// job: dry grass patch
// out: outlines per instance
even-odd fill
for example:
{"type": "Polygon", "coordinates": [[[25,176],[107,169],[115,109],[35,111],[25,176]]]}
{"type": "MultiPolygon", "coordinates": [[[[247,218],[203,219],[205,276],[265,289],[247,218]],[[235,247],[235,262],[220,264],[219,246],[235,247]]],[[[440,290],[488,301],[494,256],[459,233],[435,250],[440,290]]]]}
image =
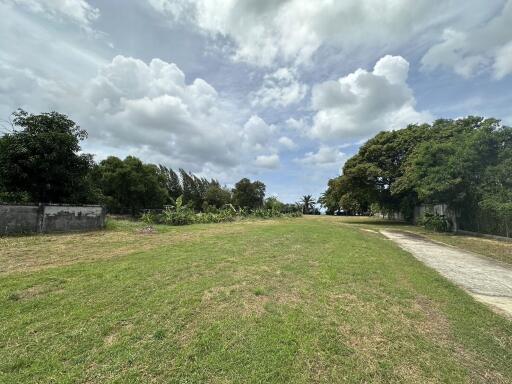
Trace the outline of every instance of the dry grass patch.
{"type": "Polygon", "coordinates": [[[255,225],[271,224],[262,220],[261,222],[248,222],[243,225],[236,225],[229,223],[218,225],[201,225],[189,227],[170,227],[158,226],[149,233],[142,224],[131,224],[126,228],[121,221],[121,228],[116,230],[99,231],[84,233],[6,237],[0,237],[0,275],[9,273],[34,271],[59,266],[70,265],[79,262],[86,262],[117,257],[139,252],[145,252],[166,246],[171,246],[179,243],[199,241],[206,237],[212,237],[222,234],[229,234],[242,233],[245,229],[255,225]]]}

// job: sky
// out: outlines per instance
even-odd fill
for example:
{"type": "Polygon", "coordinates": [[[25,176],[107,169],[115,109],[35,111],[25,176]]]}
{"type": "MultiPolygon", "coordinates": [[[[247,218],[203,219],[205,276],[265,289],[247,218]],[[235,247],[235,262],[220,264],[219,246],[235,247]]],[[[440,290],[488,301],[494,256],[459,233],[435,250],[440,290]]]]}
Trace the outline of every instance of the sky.
{"type": "Polygon", "coordinates": [[[82,149],[100,161],[111,154],[122,158],[132,154],[147,162],[162,164],[174,169],[183,168],[199,175],[217,179],[230,187],[242,177],[261,180],[267,185],[267,194],[292,203],[306,193],[318,198],[329,178],[339,175],[344,162],[357,152],[360,145],[380,131],[403,128],[412,123],[427,123],[439,118],[456,118],[469,115],[492,116],[512,126],[512,0],[387,0],[73,0],[0,0],[0,120],[5,123],[18,107],[34,114],[54,110],[68,115],[90,134],[82,149]]]}

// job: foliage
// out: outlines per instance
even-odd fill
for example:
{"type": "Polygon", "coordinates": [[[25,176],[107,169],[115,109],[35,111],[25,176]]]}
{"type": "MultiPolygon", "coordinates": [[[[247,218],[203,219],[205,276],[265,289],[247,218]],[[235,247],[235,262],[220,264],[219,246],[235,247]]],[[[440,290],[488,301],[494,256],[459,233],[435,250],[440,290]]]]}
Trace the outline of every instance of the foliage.
{"type": "Polygon", "coordinates": [[[341,196],[339,203],[340,207],[346,212],[351,213],[358,213],[362,211],[361,205],[356,197],[355,199],[350,191],[341,196]]]}
{"type": "Polygon", "coordinates": [[[140,220],[144,223],[150,225],[148,224],[152,224],[156,223],[157,218],[155,214],[149,211],[142,213],[140,220]]]}
{"type": "Polygon", "coordinates": [[[266,199],[265,199],[263,208],[269,210],[283,211],[285,204],[278,200],[278,198],[274,196],[271,196],[266,199]]]}
{"type": "MultiPolygon", "coordinates": [[[[214,179],[209,180],[181,169],[177,172],[166,166],[145,163],[133,156],[127,156],[124,160],[111,156],[97,164],[93,160],[92,155],[80,154],[80,142],[87,137],[87,133],[66,116],[55,112],[33,115],[21,110],[14,113],[13,130],[0,138],[0,201],[23,203],[31,202],[78,203],[100,203],[106,205],[110,213],[128,213],[137,217],[142,211],[159,209],[174,205],[180,196],[183,204],[188,210],[178,211],[174,209],[167,210],[167,222],[187,224],[196,221],[195,212],[209,213],[200,220],[207,221],[231,220],[227,210],[236,208],[240,217],[249,216],[256,210],[272,211],[276,214],[296,212],[300,208],[290,204],[284,204],[273,197],[264,200],[266,188],[264,183],[242,178],[231,191],[214,179]]],[[[153,214],[143,214],[144,221],[159,221],[153,214]]],[[[258,211],[255,215],[263,215],[262,211],[258,211]]]]}
{"type": "Polygon", "coordinates": [[[314,212],[315,208],[315,203],[314,198],[310,195],[303,195],[301,199],[300,203],[302,207],[302,213],[305,214],[310,214],[314,212]]]}
{"type": "Polygon", "coordinates": [[[432,202],[449,202],[452,207],[465,207],[470,199],[479,197],[478,192],[479,184],[487,167],[496,165],[503,140],[498,120],[469,117],[468,118],[455,121],[451,125],[445,124],[433,130],[433,139],[421,143],[406,161],[404,174],[394,187],[395,192],[405,189],[413,189],[421,201],[432,202]]]}
{"type": "Polygon", "coordinates": [[[170,202],[174,202],[179,196],[183,195],[183,189],[181,185],[180,179],[177,173],[173,170],[169,168],[159,164],[159,170],[163,180],[165,184],[170,202]]]}
{"type": "Polygon", "coordinates": [[[176,200],[176,204],[172,206],[168,206],[160,215],[152,212],[144,212],[139,219],[146,224],[163,224],[180,226],[182,225],[216,223],[228,222],[250,218],[254,218],[265,219],[281,217],[298,217],[302,216],[300,212],[283,213],[277,209],[256,209],[251,211],[246,209],[240,209],[237,211],[233,206],[227,205],[222,209],[215,212],[202,212],[196,213],[188,205],[184,204],[184,200],[183,196],[179,196],[176,200]]]}
{"type": "Polygon", "coordinates": [[[165,183],[158,167],[152,164],[146,164],[137,158],[129,156],[122,160],[116,157],[111,156],[104,160],[92,170],[91,174],[95,184],[99,187],[103,195],[103,201],[107,206],[110,212],[138,214],[141,209],[160,208],[165,204],[168,198],[168,193],[165,187],[165,183]]]}
{"type": "Polygon", "coordinates": [[[485,212],[491,213],[496,219],[494,225],[499,227],[493,232],[503,236],[512,237],[512,223],[512,139],[510,140],[504,140],[506,146],[505,150],[500,151],[499,160],[496,165],[488,167],[483,174],[480,190],[482,197],[479,203],[479,208],[485,212]]]}
{"type": "Polygon", "coordinates": [[[427,229],[433,230],[437,232],[449,232],[451,224],[447,218],[443,215],[435,213],[426,212],[419,222],[419,224],[423,226],[427,229]]]}
{"type": "Polygon", "coordinates": [[[183,194],[176,199],[176,203],[174,206],[168,207],[165,210],[160,221],[165,224],[172,225],[188,225],[194,223],[195,219],[195,215],[192,209],[190,209],[187,205],[183,203],[183,194]]]}
{"type": "Polygon", "coordinates": [[[216,213],[211,212],[196,214],[194,222],[197,223],[201,223],[205,224],[212,223],[218,223],[235,221],[237,218],[236,213],[229,209],[224,209],[216,213]]]}
{"type": "Polygon", "coordinates": [[[65,115],[56,112],[44,113],[37,115],[29,114],[21,109],[13,113],[13,131],[0,137],[0,178],[2,184],[0,190],[5,198],[15,200],[27,198],[34,202],[52,202],[56,203],[75,202],[87,202],[95,197],[88,183],[87,174],[93,163],[91,155],[79,153],[81,149],[80,142],[87,137],[87,133],[65,115]]]}
{"type": "Polygon", "coordinates": [[[266,188],[264,183],[257,181],[251,182],[248,178],[244,178],[235,184],[235,188],[232,190],[233,196],[233,201],[234,205],[240,208],[253,209],[257,209],[262,207],[264,199],[265,193],[266,188]]]}
{"type": "Polygon", "coordinates": [[[321,198],[321,202],[331,214],[342,208],[350,211],[375,212],[377,205],[380,212],[402,212],[405,219],[412,219],[414,206],[423,203],[445,203],[456,212],[463,215],[482,209],[502,220],[509,234],[508,223],[512,223],[512,183],[510,170],[512,165],[512,128],[504,126],[496,119],[469,116],[460,120],[440,119],[431,124],[411,125],[401,130],[379,133],[360,148],[359,152],[345,163],[342,175],[329,181],[327,190],[321,198]]]}
{"type": "Polygon", "coordinates": [[[220,209],[222,208],[231,202],[231,192],[226,188],[221,186],[219,182],[213,179],[209,184],[206,190],[205,195],[205,200],[207,207],[211,209],[212,207],[216,209],[220,209]]]}

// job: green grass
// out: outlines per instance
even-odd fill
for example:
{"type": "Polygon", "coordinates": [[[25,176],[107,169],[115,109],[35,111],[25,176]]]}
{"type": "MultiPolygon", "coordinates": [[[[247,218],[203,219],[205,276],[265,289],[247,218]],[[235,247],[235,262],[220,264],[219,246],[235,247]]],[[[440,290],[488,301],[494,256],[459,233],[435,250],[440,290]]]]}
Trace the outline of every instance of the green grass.
{"type": "Polygon", "coordinates": [[[500,240],[496,240],[479,237],[449,233],[440,233],[417,226],[410,225],[403,223],[392,222],[385,220],[367,217],[330,217],[329,219],[334,223],[341,223],[350,224],[356,227],[377,230],[386,228],[391,229],[403,230],[415,233],[432,240],[440,242],[466,250],[506,263],[512,264],[512,242],[500,240]]]}
{"type": "Polygon", "coordinates": [[[180,227],[156,226],[157,234],[139,233],[140,223],[112,222],[107,231],[83,234],[0,238],[0,383],[333,383],[512,382],[512,326],[509,321],[497,315],[381,236],[323,218],[303,218],[180,227]]]}

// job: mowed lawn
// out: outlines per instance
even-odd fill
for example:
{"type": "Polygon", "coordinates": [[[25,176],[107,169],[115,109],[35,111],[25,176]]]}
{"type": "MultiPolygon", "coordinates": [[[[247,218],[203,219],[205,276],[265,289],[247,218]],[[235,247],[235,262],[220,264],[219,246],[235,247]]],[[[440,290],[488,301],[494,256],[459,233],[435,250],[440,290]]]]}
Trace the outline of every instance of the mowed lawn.
{"type": "Polygon", "coordinates": [[[0,383],[320,383],[457,382],[512,383],[512,322],[497,315],[378,234],[323,217],[305,218],[175,227],[156,226],[157,233],[139,233],[140,223],[112,222],[107,231],[82,234],[2,238],[0,242],[0,383]]]}
{"type": "Polygon", "coordinates": [[[326,220],[332,220],[337,223],[343,223],[363,229],[370,229],[374,231],[378,231],[384,229],[405,231],[414,233],[428,239],[454,246],[461,249],[479,254],[505,263],[512,264],[512,242],[468,235],[456,234],[449,232],[445,233],[441,233],[426,229],[420,226],[415,226],[400,222],[396,222],[384,219],[380,219],[372,217],[356,216],[343,216],[339,217],[327,217],[326,220]]]}

